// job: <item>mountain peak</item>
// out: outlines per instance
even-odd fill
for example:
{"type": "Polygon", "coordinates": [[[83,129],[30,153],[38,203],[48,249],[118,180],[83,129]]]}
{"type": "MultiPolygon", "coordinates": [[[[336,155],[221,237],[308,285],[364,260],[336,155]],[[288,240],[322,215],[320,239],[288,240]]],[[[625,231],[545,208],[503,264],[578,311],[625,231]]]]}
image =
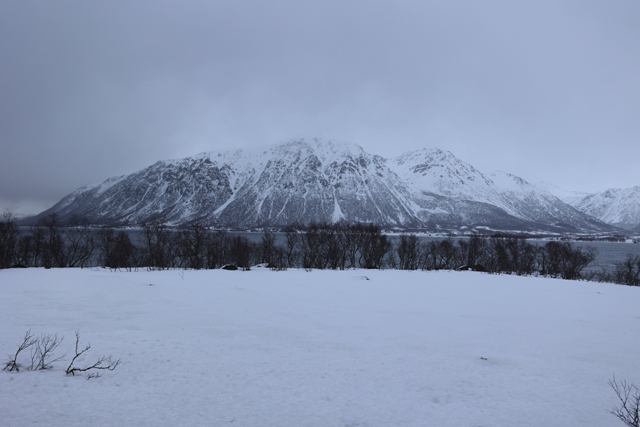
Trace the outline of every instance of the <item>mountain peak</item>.
{"type": "Polygon", "coordinates": [[[598,193],[587,194],[583,193],[578,193],[564,199],[565,202],[573,206],[577,209],[595,217],[604,222],[629,230],[636,230],[640,229],[640,186],[636,186],[631,188],[619,189],[611,189],[598,193]]]}
{"type": "Polygon", "coordinates": [[[296,223],[332,221],[371,222],[386,226],[402,228],[444,229],[479,226],[497,229],[596,230],[606,229],[606,225],[594,221],[546,193],[538,192],[522,179],[506,174],[491,179],[447,151],[436,148],[423,148],[387,160],[367,152],[357,144],[322,138],[299,138],[265,148],[202,153],[181,159],[158,162],[136,173],[108,180],[98,186],[87,186],[69,195],[40,216],[56,211],[63,220],[79,214],[97,225],[135,225],[160,218],[172,225],[185,225],[196,222],[214,227],[281,227],[296,223]],[[510,186],[501,184],[505,179],[510,186]]]}

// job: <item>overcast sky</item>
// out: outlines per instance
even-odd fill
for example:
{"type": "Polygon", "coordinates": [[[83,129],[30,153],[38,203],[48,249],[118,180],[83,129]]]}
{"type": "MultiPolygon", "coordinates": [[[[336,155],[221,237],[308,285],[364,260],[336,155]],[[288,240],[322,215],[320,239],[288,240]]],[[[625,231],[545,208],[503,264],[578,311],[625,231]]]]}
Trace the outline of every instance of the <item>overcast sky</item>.
{"type": "Polygon", "coordinates": [[[184,157],[204,151],[265,146],[299,137],[319,136],[355,142],[370,152],[390,157],[421,147],[441,147],[486,173],[501,169],[533,182],[548,181],[569,190],[596,191],[640,185],[640,4],[639,0],[431,1],[270,0],[136,1],[62,1],[0,0],[0,208],[20,213],[41,211],[80,186],[141,169],[161,159],[184,157]]]}

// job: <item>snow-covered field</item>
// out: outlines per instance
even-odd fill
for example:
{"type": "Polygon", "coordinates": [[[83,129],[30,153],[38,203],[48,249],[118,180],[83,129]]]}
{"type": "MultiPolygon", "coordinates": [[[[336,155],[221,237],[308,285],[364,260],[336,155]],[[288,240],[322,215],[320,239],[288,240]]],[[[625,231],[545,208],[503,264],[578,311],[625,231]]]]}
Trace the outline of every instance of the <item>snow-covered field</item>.
{"type": "Polygon", "coordinates": [[[607,382],[612,375],[640,385],[640,289],[614,285],[462,272],[342,271],[271,271],[257,268],[249,272],[212,271],[116,272],[83,269],[27,269],[0,271],[0,356],[15,352],[26,331],[65,334],[60,353],[68,354],[49,371],[9,373],[0,371],[0,426],[28,426],[387,426],[623,426],[608,410],[617,402],[607,382]],[[92,343],[86,361],[108,353],[123,360],[120,366],[97,379],[65,376],[64,371],[74,350],[74,330],[80,330],[81,344],[92,343]]]}

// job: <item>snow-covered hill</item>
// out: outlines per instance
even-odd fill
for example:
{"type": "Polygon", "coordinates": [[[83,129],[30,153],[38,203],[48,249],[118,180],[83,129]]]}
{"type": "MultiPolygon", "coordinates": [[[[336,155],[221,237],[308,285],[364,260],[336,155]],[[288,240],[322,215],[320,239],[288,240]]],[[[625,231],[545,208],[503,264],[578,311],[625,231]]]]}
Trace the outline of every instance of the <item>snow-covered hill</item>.
{"type": "Polygon", "coordinates": [[[109,179],[102,184],[82,187],[36,218],[55,212],[64,220],[76,215],[87,217],[94,224],[135,225],[161,218],[174,226],[197,222],[211,226],[244,228],[268,226],[281,227],[296,223],[348,221],[353,222],[369,222],[397,228],[445,230],[463,227],[486,227],[499,230],[604,231],[610,227],[570,207],[548,192],[543,191],[512,175],[502,173],[486,176],[448,152],[424,149],[389,160],[367,152],[356,144],[316,139],[301,139],[255,151],[211,152],[176,160],[161,161],[133,174],[109,179]]]}

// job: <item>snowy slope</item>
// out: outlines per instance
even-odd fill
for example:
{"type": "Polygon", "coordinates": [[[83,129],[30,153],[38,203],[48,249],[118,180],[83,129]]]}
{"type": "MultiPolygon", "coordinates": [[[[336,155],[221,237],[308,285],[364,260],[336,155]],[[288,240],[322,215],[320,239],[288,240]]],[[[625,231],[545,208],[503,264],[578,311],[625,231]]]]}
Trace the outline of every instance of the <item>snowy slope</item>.
{"type": "Polygon", "coordinates": [[[490,175],[491,179],[500,198],[501,205],[509,212],[518,217],[545,224],[552,224],[560,227],[574,225],[586,230],[590,229],[597,230],[601,223],[591,216],[574,208],[547,191],[543,191],[539,188],[516,176],[505,172],[497,171],[490,175]]]}
{"type": "Polygon", "coordinates": [[[351,221],[372,222],[383,224],[408,225],[415,221],[408,208],[410,202],[405,184],[387,169],[382,158],[367,153],[360,147],[354,144],[315,140],[301,140],[275,146],[259,154],[261,167],[234,192],[234,200],[217,213],[216,220],[222,224],[238,226],[273,225],[288,225],[294,222],[331,221],[346,219],[351,221]]]}
{"type": "Polygon", "coordinates": [[[498,171],[488,176],[448,152],[437,149],[423,149],[405,153],[398,157],[390,159],[388,163],[391,168],[410,185],[414,193],[429,192],[457,200],[480,202],[501,209],[509,215],[530,223],[551,225],[559,228],[574,227],[584,230],[599,230],[602,224],[585,214],[576,210],[549,192],[539,188],[514,175],[498,171]]]}
{"type": "Polygon", "coordinates": [[[183,159],[159,162],[139,172],[118,179],[118,183],[105,189],[106,185],[85,187],[71,194],[39,217],[55,211],[64,219],[76,215],[86,216],[95,224],[136,224],[161,218],[176,225],[193,222],[230,227],[285,226],[295,222],[301,223],[346,220],[415,227],[419,225],[412,211],[412,203],[405,183],[389,170],[381,157],[369,154],[355,144],[316,140],[297,140],[256,152],[240,151],[223,153],[211,152],[183,159]]]}
{"type": "Polygon", "coordinates": [[[640,385],[637,356],[640,351],[638,312],[640,289],[615,285],[465,272],[341,271],[162,271],[115,272],[85,269],[17,269],[0,271],[0,355],[14,353],[25,332],[65,335],[57,356],[67,355],[46,372],[0,372],[0,423],[3,427],[204,426],[264,427],[391,426],[601,427],[623,425],[608,412],[617,402],[607,382],[613,376],[640,385]],[[110,354],[122,360],[121,366],[97,379],[65,376],[64,370],[72,358],[75,330],[81,330],[80,346],[91,343],[90,352],[80,360],[81,365],[110,354]]]}
{"type": "Polygon", "coordinates": [[[569,191],[548,183],[539,183],[539,187],[544,188],[558,197],[568,204],[585,213],[614,226],[629,230],[640,229],[640,186],[624,189],[611,189],[598,193],[590,193],[569,191]]]}
{"type": "Polygon", "coordinates": [[[579,210],[595,217],[606,223],[622,228],[631,230],[640,226],[640,186],[624,189],[610,189],[600,193],[589,194],[577,199],[573,198],[567,199],[567,203],[569,203],[579,210]]]}
{"type": "Polygon", "coordinates": [[[197,157],[175,161],[160,161],[151,166],[133,174],[119,178],[117,183],[103,190],[103,186],[94,186],[77,190],[43,213],[40,217],[51,212],[57,212],[63,220],[74,215],[84,216],[96,224],[110,223],[115,224],[136,224],[162,217],[170,221],[188,221],[198,217],[204,212],[216,209],[226,201],[233,193],[230,180],[230,171],[222,166],[215,164],[205,157],[197,157]]]}
{"type": "Polygon", "coordinates": [[[575,204],[584,197],[589,195],[589,193],[577,191],[567,190],[559,187],[551,183],[547,182],[540,182],[536,184],[541,190],[549,192],[563,201],[568,204],[575,207],[575,204]]]}
{"type": "Polygon", "coordinates": [[[77,215],[86,217],[94,224],[135,225],[161,218],[174,226],[197,222],[211,226],[244,228],[270,226],[281,227],[296,223],[349,221],[354,222],[371,222],[390,227],[441,230],[480,226],[500,230],[597,231],[608,230],[607,226],[578,212],[548,193],[541,192],[517,177],[501,174],[488,177],[446,152],[439,150],[422,150],[389,160],[366,152],[359,145],[315,138],[296,140],[255,151],[209,152],[182,159],[162,161],[133,174],[110,179],[99,185],[83,187],[38,216],[36,220],[52,212],[58,213],[63,221],[77,215]]]}

